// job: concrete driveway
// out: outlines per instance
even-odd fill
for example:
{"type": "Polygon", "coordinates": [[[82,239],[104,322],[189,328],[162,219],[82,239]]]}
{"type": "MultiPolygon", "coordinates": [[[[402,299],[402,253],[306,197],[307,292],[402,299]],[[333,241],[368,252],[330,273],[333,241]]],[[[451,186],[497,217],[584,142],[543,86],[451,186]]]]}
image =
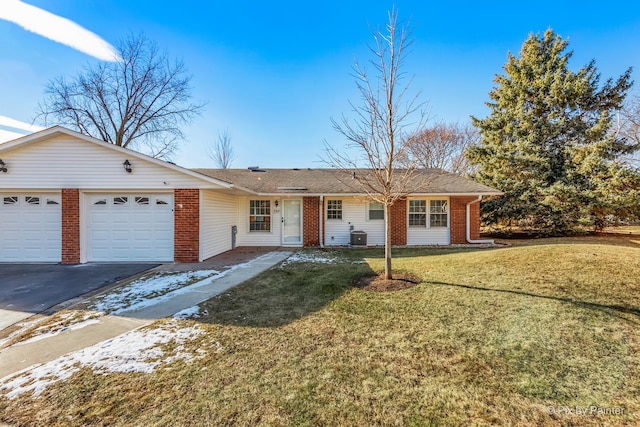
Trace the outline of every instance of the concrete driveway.
{"type": "Polygon", "coordinates": [[[47,264],[0,264],[0,330],[34,314],[42,312],[58,304],[157,266],[159,264],[149,264],[128,263],[124,264],[91,264],[69,265],[47,264]]]}

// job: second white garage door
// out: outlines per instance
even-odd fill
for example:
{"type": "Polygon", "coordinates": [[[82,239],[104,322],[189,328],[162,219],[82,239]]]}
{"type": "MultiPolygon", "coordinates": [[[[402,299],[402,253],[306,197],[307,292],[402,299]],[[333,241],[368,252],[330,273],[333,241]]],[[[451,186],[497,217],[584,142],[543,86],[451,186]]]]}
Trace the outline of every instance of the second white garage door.
{"type": "Polygon", "coordinates": [[[173,199],[172,195],[164,194],[91,194],[86,197],[87,214],[86,225],[86,255],[88,261],[173,261],[174,255],[174,230],[173,199]]]}

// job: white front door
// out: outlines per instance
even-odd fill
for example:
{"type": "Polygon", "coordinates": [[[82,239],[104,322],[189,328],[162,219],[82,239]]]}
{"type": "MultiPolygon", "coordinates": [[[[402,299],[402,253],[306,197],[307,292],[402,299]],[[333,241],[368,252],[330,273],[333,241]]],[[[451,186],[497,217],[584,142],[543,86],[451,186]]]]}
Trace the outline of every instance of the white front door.
{"type": "Polygon", "coordinates": [[[289,200],[285,199],[283,202],[283,223],[282,242],[283,246],[292,245],[302,245],[302,200],[289,200]]]}

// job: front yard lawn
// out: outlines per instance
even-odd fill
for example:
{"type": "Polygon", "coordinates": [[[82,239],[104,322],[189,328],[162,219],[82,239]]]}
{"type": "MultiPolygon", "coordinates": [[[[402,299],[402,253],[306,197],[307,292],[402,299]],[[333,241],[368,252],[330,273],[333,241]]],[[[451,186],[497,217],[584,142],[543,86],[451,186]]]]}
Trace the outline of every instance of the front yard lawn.
{"type": "Polygon", "coordinates": [[[104,373],[82,368],[68,379],[50,386],[35,398],[26,392],[13,399],[0,397],[0,421],[17,425],[415,425],[639,425],[640,417],[640,246],[627,238],[541,240],[503,249],[396,249],[393,269],[423,278],[423,282],[413,288],[395,292],[369,292],[351,286],[356,277],[383,269],[382,250],[308,251],[201,305],[201,316],[191,320],[171,320],[186,327],[196,323],[202,333],[174,348],[165,345],[164,356],[215,348],[192,359],[178,357],[150,373],[104,373]]]}

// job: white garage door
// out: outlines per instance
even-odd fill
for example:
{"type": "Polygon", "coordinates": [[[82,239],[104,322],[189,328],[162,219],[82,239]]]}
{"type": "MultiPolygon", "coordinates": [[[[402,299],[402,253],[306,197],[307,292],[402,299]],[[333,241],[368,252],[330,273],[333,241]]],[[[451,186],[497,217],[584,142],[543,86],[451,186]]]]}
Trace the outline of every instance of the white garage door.
{"type": "Polygon", "coordinates": [[[0,194],[0,262],[61,262],[61,201],[60,194],[0,194]]]}
{"type": "Polygon", "coordinates": [[[173,201],[172,195],[160,194],[93,194],[87,196],[86,242],[87,246],[87,261],[173,261],[174,232],[173,201]]]}

